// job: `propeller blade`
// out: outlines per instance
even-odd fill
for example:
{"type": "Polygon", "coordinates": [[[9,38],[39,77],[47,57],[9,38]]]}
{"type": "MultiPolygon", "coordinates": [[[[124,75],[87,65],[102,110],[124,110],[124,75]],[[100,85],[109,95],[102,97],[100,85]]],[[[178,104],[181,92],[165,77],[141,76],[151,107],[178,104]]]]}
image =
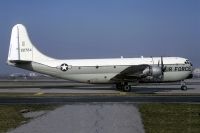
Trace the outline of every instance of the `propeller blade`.
{"type": "Polygon", "coordinates": [[[162,74],[163,76],[165,69],[166,71],[166,66],[164,66],[163,59],[162,55],[161,57],[161,66],[162,74]]]}
{"type": "Polygon", "coordinates": [[[161,55],[161,67],[162,71],[164,67],[163,61],[163,57],[161,55]]]}

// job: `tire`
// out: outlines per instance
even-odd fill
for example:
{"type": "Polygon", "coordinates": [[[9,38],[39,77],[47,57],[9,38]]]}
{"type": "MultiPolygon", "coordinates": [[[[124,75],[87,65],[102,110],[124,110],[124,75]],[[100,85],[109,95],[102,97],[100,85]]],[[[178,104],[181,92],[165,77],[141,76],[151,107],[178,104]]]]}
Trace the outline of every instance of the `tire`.
{"type": "Polygon", "coordinates": [[[183,85],[181,86],[181,90],[186,91],[187,90],[187,86],[183,85]]]}
{"type": "Polygon", "coordinates": [[[123,87],[123,91],[126,92],[130,92],[131,90],[131,85],[126,85],[124,86],[123,87]]]}

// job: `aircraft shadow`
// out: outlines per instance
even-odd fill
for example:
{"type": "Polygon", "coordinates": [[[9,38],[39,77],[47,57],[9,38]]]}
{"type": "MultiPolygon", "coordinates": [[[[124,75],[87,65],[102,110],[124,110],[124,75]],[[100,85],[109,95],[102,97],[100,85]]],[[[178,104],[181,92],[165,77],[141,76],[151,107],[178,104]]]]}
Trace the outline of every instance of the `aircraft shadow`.
{"type": "Polygon", "coordinates": [[[99,85],[101,86],[70,86],[56,87],[43,87],[39,89],[66,89],[81,90],[115,90],[115,87],[113,86],[103,86],[99,85]]]}

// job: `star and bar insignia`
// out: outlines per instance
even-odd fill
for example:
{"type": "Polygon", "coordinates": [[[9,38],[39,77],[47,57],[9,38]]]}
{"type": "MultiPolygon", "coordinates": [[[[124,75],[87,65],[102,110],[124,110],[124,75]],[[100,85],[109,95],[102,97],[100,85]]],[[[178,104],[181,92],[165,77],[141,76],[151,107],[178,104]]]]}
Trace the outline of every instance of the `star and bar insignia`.
{"type": "Polygon", "coordinates": [[[63,63],[63,65],[62,63],[60,67],[61,71],[67,71],[68,69],[68,65],[65,63],[63,63]]]}

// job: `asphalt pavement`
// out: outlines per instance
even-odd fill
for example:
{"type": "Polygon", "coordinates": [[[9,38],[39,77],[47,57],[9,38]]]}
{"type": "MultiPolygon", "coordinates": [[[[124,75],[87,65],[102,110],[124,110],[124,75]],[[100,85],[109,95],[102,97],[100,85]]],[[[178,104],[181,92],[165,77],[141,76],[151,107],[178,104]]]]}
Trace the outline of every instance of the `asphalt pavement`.
{"type": "Polygon", "coordinates": [[[53,111],[51,111],[42,116],[35,119],[15,129],[10,131],[9,133],[144,133],[144,129],[140,115],[137,108],[134,104],[109,103],[96,103],[90,104],[86,103],[82,104],[69,104],[59,108],[53,111]]]}
{"type": "Polygon", "coordinates": [[[107,103],[112,102],[127,103],[200,103],[200,96],[157,96],[90,96],[84,95],[86,96],[70,96],[54,97],[50,96],[52,97],[0,97],[0,104],[58,104],[77,103],[107,103]]]}

